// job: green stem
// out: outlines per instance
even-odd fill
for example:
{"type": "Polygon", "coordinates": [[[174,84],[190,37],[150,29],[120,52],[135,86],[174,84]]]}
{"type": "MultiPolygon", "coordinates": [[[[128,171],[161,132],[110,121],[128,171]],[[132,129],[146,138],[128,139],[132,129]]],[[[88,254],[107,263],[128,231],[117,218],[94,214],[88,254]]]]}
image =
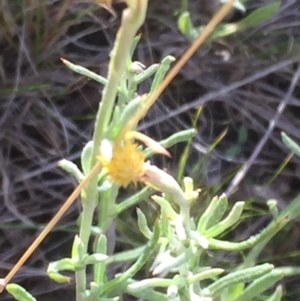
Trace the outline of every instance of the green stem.
{"type": "Polygon", "coordinates": [[[190,207],[187,205],[183,206],[180,206],[180,214],[182,218],[183,225],[187,236],[189,239],[191,236],[191,232],[190,215],[190,207]]]}
{"type": "Polygon", "coordinates": [[[116,204],[115,206],[117,196],[119,191],[119,187],[115,185],[113,185],[111,189],[104,193],[101,193],[100,197],[101,197],[100,201],[100,205],[101,207],[99,211],[98,220],[98,226],[101,230],[102,233],[105,234],[109,227],[112,221],[116,215],[116,204]]]}
{"type": "Polygon", "coordinates": [[[129,208],[136,205],[137,204],[141,201],[146,199],[149,198],[154,191],[151,187],[146,186],[135,194],[124,200],[116,206],[116,215],[118,215],[129,208]]]}
{"type": "Polygon", "coordinates": [[[93,136],[94,144],[93,153],[91,163],[91,167],[95,164],[98,153],[98,147],[109,124],[118,90],[119,83],[122,77],[126,67],[126,60],[130,53],[132,43],[139,28],[143,23],[145,18],[147,7],[147,1],[140,2],[142,1],[134,0],[136,1],[128,1],[129,8],[125,9],[123,13],[121,26],[120,26],[113,49],[111,53],[111,58],[109,66],[108,79],[108,83],[103,91],[102,100],[97,115],[96,119],[94,137],[93,136]]]}
{"type": "MultiPolygon", "coordinates": [[[[83,204],[82,219],[80,227],[80,233],[79,235],[83,243],[84,247],[84,252],[87,252],[87,249],[90,235],[95,206],[95,202],[97,195],[97,177],[94,177],[89,184],[87,188],[87,195],[86,202],[87,203],[83,204]],[[95,187],[95,189],[92,188],[95,187]]],[[[84,269],[75,272],[76,284],[76,301],[83,301],[82,293],[84,293],[86,289],[86,270],[84,269]]]]}
{"type": "MultiPolygon", "coordinates": [[[[100,144],[108,127],[112,114],[113,108],[117,94],[120,80],[125,70],[126,64],[126,60],[130,52],[132,42],[135,36],[137,31],[144,21],[147,8],[147,1],[142,2],[138,0],[128,0],[127,3],[129,7],[123,11],[122,23],[117,35],[113,50],[112,50],[108,76],[108,82],[103,92],[102,98],[96,118],[95,125],[94,136],[93,134],[94,145],[91,158],[91,168],[96,164],[100,144]]],[[[98,195],[97,189],[98,181],[97,177],[94,177],[87,186],[86,191],[86,201],[83,205],[82,220],[80,228],[80,238],[84,246],[84,251],[86,253],[91,232],[92,221],[95,207],[97,203],[98,195]]],[[[75,272],[76,280],[76,301],[83,301],[82,293],[84,293],[86,289],[86,269],[75,272]]],[[[107,207],[107,202],[100,203],[100,211],[102,206],[107,207]]],[[[107,218],[103,221],[100,223],[107,223],[107,218]]]]}

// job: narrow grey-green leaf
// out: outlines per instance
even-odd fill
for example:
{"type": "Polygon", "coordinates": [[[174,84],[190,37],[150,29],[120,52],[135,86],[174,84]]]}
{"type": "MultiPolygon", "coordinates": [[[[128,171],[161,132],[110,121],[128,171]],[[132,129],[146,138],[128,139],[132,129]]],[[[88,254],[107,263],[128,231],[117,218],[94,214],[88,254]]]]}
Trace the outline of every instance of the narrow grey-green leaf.
{"type": "Polygon", "coordinates": [[[300,145],[298,144],[283,132],[281,133],[282,139],[283,141],[286,146],[294,153],[298,156],[300,157],[300,145]]]}
{"type": "Polygon", "coordinates": [[[253,27],[261,23],[266,21],[275,15],[278,10],[279,10],[280,6],[280,3],[281,2],[277,1],[263,6],[255,10],[251,13],[245,18],[237,24],[239,30],[243,30],[249,28],[249,27],[253,27]]]}
{"type": "Polygon", "coordinates": [[[277,282],[281,280],[284,276],[284,274],[282,271],[274,270],[272,272],[259,278],[254,281],[247,287],[245,289],[241,295],[237,297],[234,301],[248,301],[252,300],[257,297],[260,296],[261,293],[265,291],[271,287],[277,282]]]}
{"type": "Polygon", "coordinates": [[[36,299],[28,292],[22,287],[20,285],[12,283],[13,284],[9,284],[6,286],[6,290],[17,300],[20,301],[36,301],[36,299]]]}

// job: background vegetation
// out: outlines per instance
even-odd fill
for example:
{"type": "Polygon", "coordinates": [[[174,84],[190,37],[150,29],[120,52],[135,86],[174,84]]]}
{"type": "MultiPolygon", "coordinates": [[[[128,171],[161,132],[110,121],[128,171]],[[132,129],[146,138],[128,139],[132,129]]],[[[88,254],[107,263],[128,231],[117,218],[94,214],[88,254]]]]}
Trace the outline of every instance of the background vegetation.
{"type": "MultiPolygon", "coordinates": [[[[234,233],[237,240],[257,232],[268,221],[264,213],[268,211],[265,200],[276,199],[282,208],[299,193],[300,159],[291,155],[280,139],[280,132],[284,131],[296,140],[300,141],[300,94],[299,83],[291,92],[289,88],[298,67],[300,48],[300,10],[298,0],[284,0],[277,6],[274,0],[249,0],[244,3],[247,12],[236,10],[226,19],[226,24],[244,24],[232,32],[229,27],[221,28],[219,34],[205,44],[182,70],[148,115],[140,129],[159,140],[179,129],[196,126],[198,133],[192,144],[184,172],[195,177],[198,186],[203,189],[201,198],[195,209],[195,216],[204,209],[204,205],[214,194],[229,190],[232,204],[238,200],[248,201],[243,223],[234,233]],[[240,184],[231,194],[233,178],[243,164],[248,162],[252,165],[240,184]],[[275,117],[278,106],[288,100],[286,108],[276,123],[275,130],[266,134],[269,122],[275,117]],[[266,142],[254,160],[248,160],[261,140],[267,138],[266,142]],[[269,7],[273,8],[256,15],[254,22],[249,16],[259,8],[269,7]],[[203,104],[201,115],[196,110],[203,104]]],[[[75,181],[56,166],[60,158],[76,160],[83,145],[90,140],[93,123],[102,89],[98,84],[71,72],[60,61],[61,56],[106,76],[109,52],[112,47],[124,3],[114,3],[115,19],[109,11],[94,4],[71,0],[50,0],[32,1],[2,0],[0,4],[0,111],[1,213],[0,223],[1,235],[0,264],[1,274],[5,274],[31,241],[33,236],[54,214],[75,185],[75,181]]],[[[185,1],[150,0],[147,21],[141,30],[143,36],[134,57],[146,66],[159,61],[168,54],[179,57],[193,40],[192,32],[208,21],[219,6],[219,1],[190,0],[188,4],[192,25],[178,26],[179,11],[185,7],[185,1]]],[[[14,280],[26,286],[41,301],[56,297],[66,299],[73,294],[72,287],[59,285],[49,281],[46,272],[47,262],[57,260],[71,246],[80,204],[72,208],[14,280]]],[[[299,228],[297,223],[288,227],[267,246],[261,261],[269,260],[278,265],[299,265],[299,228]]],[[[124,249],[129,245],[138,245],[143,237],[135,232],[135,216],[131,211],[117,221],[118,236],[117,249],[124,249]]],[[[175,175],[184,145],[172,149],[173,159],[158,162],[175,175]]],[[[289,278],[283,283],[287,291],[285,300],[299,299],[298,279],[289,278]]],[[[229,253],[219,253],[218,258],[226,266],[241,259],[229,253]]],[[[156,209],[152,203],[145,203],[149,213],[154,220],[156,209]]],[[[2,295],[3,301],[11,297],[2,295]]],[[[148,87],[140,86],[141,92],[148,87]]]]}

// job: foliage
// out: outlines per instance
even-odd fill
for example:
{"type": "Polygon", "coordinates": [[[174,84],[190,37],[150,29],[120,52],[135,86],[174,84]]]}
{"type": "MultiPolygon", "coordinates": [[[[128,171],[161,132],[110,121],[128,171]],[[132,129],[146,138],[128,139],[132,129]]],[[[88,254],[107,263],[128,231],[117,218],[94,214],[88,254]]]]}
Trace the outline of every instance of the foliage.
{"type": "MultiPolygon", "coordinates": [[[[212,40],[234,34],[258,25],[265,22],[276,14],[280,7],[280,2],[276,1],[256,9],[247,16],[240,21],[235,23],[226,23],[218,25],[215,29],[210,38],[212,40]]],[[[178,22],[178,26],[180,30],[189,40],[193,40],[204,30],[205,26],[195,27],[192,23],[189,12],[185,10],[179,17],[178,22]]]]}
{"type": "MultiPolygon", "coordinates": [[[[167,148],[181,141],[190,141],[195,133],[194,129],[176,133],[160,143],[143,134],[136,131],[136,125],[150,107],[149,100],[161,84],[174,58],[170,56],[163,59],[161,63],[146,68],[139,62],[132,61],[132,55],[140,37],[136,33],[144,20],[148,3],[135,0],[127,0],[128,7],[123,13],[122,23],[111,54],[108,76],[104,78],[82,67],[63,59],[67,67],[104,85],[104,89],[96,119],[93,140],[87,143],[82,152],[80,168],[71,161],[62,160],[59,165],[74,176],[79,183],[82,207],[79,234],[75,236],[70,256],[50,263],[47,270],[49,277],[59,283],[70,282],[73,278],[60,273],[68,270],[75,274],[76,294],[76,301],[119,300],[126,294],[147,300],[187,300],[204,301],[221,300],[243,301],[262,299],[268,294],[267,300],[281,300],[283,293],[282,287],[278,284],[283,277],[299,274],[299,269],[292,267],[275,267],[270,263],[257,264],[256,259],[268,241],[288,223],[300,215],[299,201],[300,196],[296,197],[285,210],[279,213],[276,202],[269,202],[269,209],[272,220],[261,232],[240,242],[232,242],[223,237],[224,233],[235,228],[239,224],[245,203],[237,201],[229,211],[227,196],[223,195],[214,197],[199,219],[195,221],[192,211],[193,205],[199,198],[200,191],[194,187],[193,179],[185,176],[180,184],[170,174],[145,160],[153,154],[169,155],[167,148]],[[151,197],[160,209],[159,216],[153,225],[149,224],[145,212],[137,209],[137,225],[147,242],[141,247],[109,256],[107,249],[108,240],[107,233],[115,218],[128,208],[144,200],[146,193],[151,189],[157,192],[151,197]],[[207,264],[207,253],[215,250],[238,252],[246,249],[251,249],[242,262],[229,271],[207,264]],[[127,188],[129,181],[136,185],[143,183],[148,187],[118,204],[117,200],[121,187],[127,188]],[[121,273],[110,279],[107,272],[109,266],[115,262],[125,262],[129,260],[135,263],[121,273]],[[138,85],[153,74],[154,78],[149,93],[142,95],[137,94],[138,85]],[[150,270],[153,277],[139,279],[138,274],[147,263],[151,263],[150,270]],[[93,278],[87,287],[87,278],[86,269],[88,265],[93,265],[93,278]],[[92,225],[94,213],[96,208],[100,211],[96,226],[92,225]],[[93,241],[92,252],[88,252],[89,241],[93,241]],[[276,286],[272,293],[266,291],[276,286]]],[[[17,300],[34,301],[34,297],[17,284],[6,284],[6,288],[17,300]]],[[[284,134],[283,141],[294,153],[300,155],[299,146],[284,134]]],[[[255,24],[260,20],[257,13],[248,17],[247,24],[255,24]]],[[[69,203],[73,202],[78,195],[74,195],[69,203]]],[[[241,137],[238,142],[244,143],[241,137]]],[[[273,7],[272,13],[277,10],[273,7]]]]}

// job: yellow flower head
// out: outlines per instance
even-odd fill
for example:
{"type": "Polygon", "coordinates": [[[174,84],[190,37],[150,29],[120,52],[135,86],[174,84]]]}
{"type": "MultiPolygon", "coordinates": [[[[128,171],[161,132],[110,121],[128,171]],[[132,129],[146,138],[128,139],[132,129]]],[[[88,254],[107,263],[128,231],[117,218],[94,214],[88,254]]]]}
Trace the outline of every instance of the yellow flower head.
{"type": "Polygon", "coordinates": [[[142,151],[138,149],[138,144],[134,143],[130,140],[125,140],[115,144],[112,150],[107,150],[111,152],[111,157],[100,156],[99,159],[101,162],[103,167],[106,171],[109,177],[112,182],[125,188],[132,182],[133,182],[135,186],[144,173],[144,166],[145,156],[142,151]]]}
{"type": "Polygon", "coordinates": [[[101,154],[98,158],[109,177],[110,181],[125,188],[132,182],[136,187],[137,181],[142,181],[147,165],[145,162],[145,154],[138,148],[138,144],[133,142],[133,138],[143,141],[146,145],[156,152],[168,155],[169,154],[161,145],[145,135],[135,132],[128,132],[123,140],[117,140],[113,146],[108,140],[104,140],[101,145],[101,154]]]}

